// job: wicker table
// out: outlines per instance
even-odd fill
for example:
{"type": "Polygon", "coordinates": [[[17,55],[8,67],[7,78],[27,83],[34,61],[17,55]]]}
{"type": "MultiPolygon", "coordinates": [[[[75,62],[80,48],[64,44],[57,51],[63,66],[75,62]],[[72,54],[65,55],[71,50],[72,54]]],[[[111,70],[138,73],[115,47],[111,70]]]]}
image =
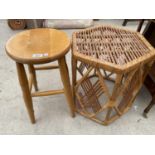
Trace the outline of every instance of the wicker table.
{"type": "Polygon", "coordinates": [[[136,96],[139,91],[153,61],[155,57],[155,52],[153,47],[146,41],[144,37],[137,32],[132,31],[120,28],[109,26],[98,26],[96,27],[90,28],[76,32],[73,35],[72,60],[72,69],[73,75],[72,79],[73,83],[73,91],[74,99],[76,106],[76,110],[82,115],[101,124],[106,125],[112,122],[118,118],[130,109],[136,96]]]}
{"type": "Polygon", "coordinates": [[[70,47],[70,41],[65,32],[56,30],[54,29],[32,29],[34,30],[30,30],[24,31],[10,38],[6,44],[6,51],[9,56],[16,62],[18,76],[19,80],[22,90],[25,103],[30,119],[32,123],[35,123],[35,118],[33,108],[32,97],[43,96],[53,95],[58,94],[65,93],[70,108],[71,114],[73,117],[74,115],[74,107],[71,89],[69,77],[68,70],[65,58],[66,53],[69,51],[70,47]],[[51,69],[59,69],[60,71],[61,77],[64,87],[64,89],[59,90],[39,91],[36,76],[36,70],[48,70],[51,69]],[[54,61],[58,61],[58,65],[35,66],[33,65],[44,64],[54,61]],[[27,64],[29,69],[29,79],[28,81],[26,73],[25,71],[24,64],[27,64]],[[31,92],[32,88],[33,85],[35,89],[36,90],[31,92]]]}

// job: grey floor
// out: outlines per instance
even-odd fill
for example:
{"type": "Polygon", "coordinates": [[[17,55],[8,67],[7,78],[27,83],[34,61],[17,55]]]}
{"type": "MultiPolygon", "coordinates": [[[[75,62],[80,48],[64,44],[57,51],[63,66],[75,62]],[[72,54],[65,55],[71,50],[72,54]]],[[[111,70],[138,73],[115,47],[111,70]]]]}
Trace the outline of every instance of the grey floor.
{"type": "MultiPolygon", "coordinates": [[[[19,86],[16,72],[15,63],[6,55],[5,50],[5,44],[8,39],[13,35],[19,32],[11,30],[7,25],[6,20],[0,20],[0,134],[155,134],[155,107],[151,109],[148,119],[143,118],[142,113],[143,110],[151,99],[151,97],[148,92],[144,87],[141,90],[134,103],[132,108],[126,114],[116,121],[108,126],[103,126],[85,118],[77,114],[74,119],[70,117],[65,97],[64,95],[58,95],[46,97],[36,98],[33,99],[36,119],[37,120],[36,124],[32,125],[29,120],[24,104],[22,97],[21,91],[19,86]]],[[[50,72],[42,71],[37,73],[39,85],[39,89],[61,88],[62,85],[58,71],[52,71],[50,72]]],[[[94,24],[106,24],[121,25],[123,20],[100,20],[94,24]]],[[[136,30],[137,22],[128,23],[126,27],[136,30]]],[[[71,68],[70,60],[71,62],[70,51],[67,55],[67,61],[69,68],[69,72],[71,68]]],[[[73,31],[73,30],[65,30],[70,37],[73,31]]],[[[70,74],[71,77],[71,71],[70,74]]]]}

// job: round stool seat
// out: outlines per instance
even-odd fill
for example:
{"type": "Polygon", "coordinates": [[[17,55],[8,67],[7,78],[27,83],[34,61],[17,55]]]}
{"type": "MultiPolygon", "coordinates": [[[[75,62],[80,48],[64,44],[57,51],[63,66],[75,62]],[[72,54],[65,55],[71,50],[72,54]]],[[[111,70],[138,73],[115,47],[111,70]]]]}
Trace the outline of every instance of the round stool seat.
{"type": "Polygon", "coordinates": [[[47,63],[59,58],[65,55],[68,51],[70,47],[70,41],[65,32],[53,29],[41,28],[39,29],[37,29],[27,30],[17,34],[9,39],[6,45],[6,51],[9,56],[17,62],[22,63],[34,64],[47,63]]]}

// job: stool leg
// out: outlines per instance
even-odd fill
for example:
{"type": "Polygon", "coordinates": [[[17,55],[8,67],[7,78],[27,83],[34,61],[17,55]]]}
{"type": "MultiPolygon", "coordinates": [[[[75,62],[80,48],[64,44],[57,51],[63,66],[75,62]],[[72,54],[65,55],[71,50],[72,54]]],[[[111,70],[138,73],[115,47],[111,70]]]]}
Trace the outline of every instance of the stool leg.
{"type": "Polygon", "coordinates": [[[71,115],[73,117],[75,116],[74,109],[74,104],[72,94],[70,82],[69,77],[68,68],[66,62],[65,57],[63,57],[58,60],[60,71],[61,78],[64,86],[64,90],[66,97],[67,98],[70,109],[71,115]]]}
{"type": "Polygon", "coordinates": [[[24,67],[24,65],[19,63],[16,63],[17,70],[19,82],[20,83],[23,94],[23,96],[25,103],[30,119],[32,123],[35,123],[35,118],[33,108],[32,98],[30,92],[28,84],[28,82],[26,74],[24,67]]]}
{"type": "Polygon", "coordinates": [[[31,75],[32,73],[33,79],[33,84],[36,92],[37,90],[38,92],[38,86],[36,77],[36,73],[33,65],[28,65],[29,71],[31,75]]]}

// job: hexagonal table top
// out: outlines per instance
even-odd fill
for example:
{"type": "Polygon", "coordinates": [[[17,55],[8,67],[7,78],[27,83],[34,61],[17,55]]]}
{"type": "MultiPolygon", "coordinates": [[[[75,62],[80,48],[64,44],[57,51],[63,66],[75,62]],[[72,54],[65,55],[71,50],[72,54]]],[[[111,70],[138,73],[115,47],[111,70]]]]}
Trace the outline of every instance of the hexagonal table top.
{"type": "Polygon", "coordinates": [[[155,51],[154,49],[148,42],[140,33],[122,28],[115,27],[111,26],[106,26],[102,25],[104,26],[98,26],[78,31],[74,33],[73,34],[73,55],[75,55],[81,59],[87,61],[96,65],[102,65],[106,67],[120,71],[127,69],[132,68],[139,64],[143,62],[148,61],[152,58],[152,60],[155,56],[155,51]]]}

